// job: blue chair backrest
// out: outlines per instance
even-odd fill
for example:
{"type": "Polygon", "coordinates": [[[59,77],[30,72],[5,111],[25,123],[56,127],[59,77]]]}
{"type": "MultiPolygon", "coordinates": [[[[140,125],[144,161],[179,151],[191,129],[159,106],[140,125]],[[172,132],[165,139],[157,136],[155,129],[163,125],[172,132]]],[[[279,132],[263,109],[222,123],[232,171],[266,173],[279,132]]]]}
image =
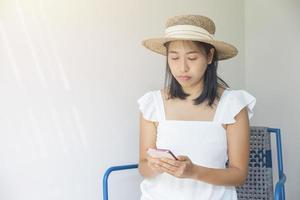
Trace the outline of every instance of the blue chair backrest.
{"type": "MultiPolygon", "coordinates": [[[[256,200],[274,200],[273,183],[272,157],[271,148],[271,139],[270,134],[275,132],[276,137],[279,177],[284,176],[283,173],[281,146],[280,129],[272,129],[265,127],[250,126],[250,147],[249,168],[248,175],[245,184],[239,187],[236,187],[237,191],[238,199],[241,200],[255,199],[256,200]]],[[[284,190],[284,184],[279,195],[283,198],[280,199],[285,199],[284,190]]],[[[278,193],[276,197],[278,199],[278,193]]]]}
{"type": "Polygon", "coordinates": [[[263,199],[268,200],[273,199],[273,182],[271,144],[270,134],[265,127],[250,127],[250,148],[249,167],[248,176],[246,181],[244,185],[236,188],[237,189],[238,199],[242,200],[249,199],[263,199]]]}

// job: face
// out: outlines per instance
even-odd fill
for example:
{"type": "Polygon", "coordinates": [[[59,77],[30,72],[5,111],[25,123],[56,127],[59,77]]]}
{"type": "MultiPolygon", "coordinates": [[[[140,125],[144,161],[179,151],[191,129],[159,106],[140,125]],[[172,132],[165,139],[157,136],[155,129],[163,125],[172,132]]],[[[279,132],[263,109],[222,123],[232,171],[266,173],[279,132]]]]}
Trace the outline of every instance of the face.
{"type": "Polygon", "coordinates": [[[212,48],[207,56],[205,52],[204,47],[197,46],[194,42],[190,41],[179,40],[170,42],[168,50],[168,57],[167,57],[171,72],[174,77],[180,84],[183,88],[188,87],[196,86],[197,85],[202,84],[203,80],[204,74],[207,68],[206,66],[212,62],[214,48],[213,50],[212,48]]]}

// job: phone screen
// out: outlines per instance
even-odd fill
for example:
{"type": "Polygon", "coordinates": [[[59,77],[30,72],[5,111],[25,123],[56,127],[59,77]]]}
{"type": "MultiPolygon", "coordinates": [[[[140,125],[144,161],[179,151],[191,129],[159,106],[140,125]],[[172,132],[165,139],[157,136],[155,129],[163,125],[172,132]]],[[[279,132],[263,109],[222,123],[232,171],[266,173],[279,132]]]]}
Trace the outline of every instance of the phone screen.
{"type": "Polygon", "coordinates": [[[178,159],[170,150],[166,149],[155,149],[149,148],[147,152],[151,157],[160,158],[166,157],[167,158],[178,160],[178,159]]]}

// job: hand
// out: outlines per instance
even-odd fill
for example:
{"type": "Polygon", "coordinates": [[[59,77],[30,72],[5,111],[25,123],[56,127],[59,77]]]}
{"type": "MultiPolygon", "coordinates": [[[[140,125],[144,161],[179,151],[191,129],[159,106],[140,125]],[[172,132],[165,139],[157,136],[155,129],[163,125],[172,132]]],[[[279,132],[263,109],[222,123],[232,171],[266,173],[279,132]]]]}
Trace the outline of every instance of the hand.
{"type": "Polygon", "coordinates": [[[160,158],[156,158],[149,156],[147,156],[147,163],[148,167],[151,167],[149,168],[159,174],[162,173],[164,172],[160,169],[160,168],[158,164],[159,164],[160,160],[159,162],[160,158]]]}
{"type": "Polygon", "coordinates": [[[168,173],[176,177],[181,178],[194,178],[195,176],[195,171],[196,165],[193,164],[189,157],[185,156],[177,156],[178,160],[175,160],[167,158],[162,158],[158,159],[161,161],[158,164],[161,171],[168,173]]]}

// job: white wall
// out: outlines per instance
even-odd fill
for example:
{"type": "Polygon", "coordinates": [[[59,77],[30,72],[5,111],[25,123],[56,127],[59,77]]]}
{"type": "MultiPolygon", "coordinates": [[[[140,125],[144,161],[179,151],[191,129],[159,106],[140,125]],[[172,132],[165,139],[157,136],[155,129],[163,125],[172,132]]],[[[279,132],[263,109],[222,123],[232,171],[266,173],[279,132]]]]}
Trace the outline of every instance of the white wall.
{"type": "MultiPolygon", "coordinates": [[[[300,114],[300,92],[299,88],[300,82],[299,76],[300,72],[300,63],[299,59],[300,45],[300,41],[299,37],[300,33],[300,2],[295,0],[267,0],[263,1],[255,0],[245,1],[245,47],[246,87],[257,97],[256,116],[253,120],[253,124],[270,127],[281,128],[283,145],[284,168],[287,176],[286,189],[286,199],[299,199],[300,194],[299,189],[300,181],[299,176],[300,162],[297,158],[300,153],[299,143],[300,139],[299,112],[300,114]]],[[[275,148],[273,148],[275,158],[275,148]]]]}
{"type": "MultiPolygon", "coordinates": [[[[281,81],[282,85],[273,87],[282,73],[282,65],[286,63],[283,57],[288,57],[291,64],[284,71],[292,77],[283,79],[296,81],[296,63],[296,49],[290,53],[282,51],[283,55],[280,66],[274,61],[265,61],[257,52],[258,39],[271,36],[269,47],[265,47],[260,50],[271,59],[282,57],[280,53],[270,54],[277,37],[286,37],[289,49],[293,49],[296,38],[296,31],[291,31],[292,36],[286,36],[286,31],[280,30],[282,34],[274,35],[271,26],[261,35],[255,35],[261,26],[265,27],[265,23],[255,18],[258,9],[258,14],[264,12],[264,8],[257,8],[255,2],[246,4],[246,15],[244,20],[244,2],[237,0],[217,1],[191,0],[183,1],[167,0],[163,1],[155,0],[150,1],[130,0],[126,1],[94,0],[2,0],[0,4],[0,90],[1,94],[0,115],[0,177],[0,199],[11,200],[24,200],[55,199],[62,200],[101,199],[101,181],[104,170],[109,166],[121,164],[138,162],[138,110],[136,100],[147,91],[161,88],[163,84],[165,62],[164,58],[145,49],[140,44],[142,39],[150,37],[163,35],[166,17],[180,14],[203,14],[211,17],[216,23],[216,38],[235,44],[239,50],[239,55],[233,59],[219,63],[219,71],[222,78],[233,88],[245,88],[258,97],[258,103],[252,120],[257,124],[283,127],[283,132],[291,135],[284,135],[285,161],[289,176],[289,184],[288,195],[296,195],[295,186],[300,181],[296,178],[298,163],[292,163],[293,159],[289,155],[300,150],[294,146],[297,139],[296,114],[299,108],[292,104],[300,97],[295,97],[286,104],[287,110],[276,106],[291,95],[296,86],[286,81],[281,81]],[[276,71],[272,77],[260,72],[262,63],[270,69],[274,66],[276,71]],[[264,91],[262,85],[266,80],[274,81],[272,85],[267,84],[264,91]],[[248,33],[250,28],[256,28],[252,35],[248,33]],[[245,40],[247,53],[245,63],[245,40]],[[284,120],[288,116],[292,121],[284,120]]],[[[138,193],[125,192],[134,190],[118,181],[125,181],[124,175],[112,175],[112,188],[110,192],[115,199],[134,199],[138,197],[138,193]]],[[[264,20],[273,22],[276,12],[271,9],[270,16],[264,15],[264,20]]],[[[282,5],[273,5],[271,1],[272,8],[280,10],[282,5]]],[[[128,176],[140,181],[137,175],[129,174],[128,176]]],[[[293,30],[292,21],[287,27],[293,30]]]]}

